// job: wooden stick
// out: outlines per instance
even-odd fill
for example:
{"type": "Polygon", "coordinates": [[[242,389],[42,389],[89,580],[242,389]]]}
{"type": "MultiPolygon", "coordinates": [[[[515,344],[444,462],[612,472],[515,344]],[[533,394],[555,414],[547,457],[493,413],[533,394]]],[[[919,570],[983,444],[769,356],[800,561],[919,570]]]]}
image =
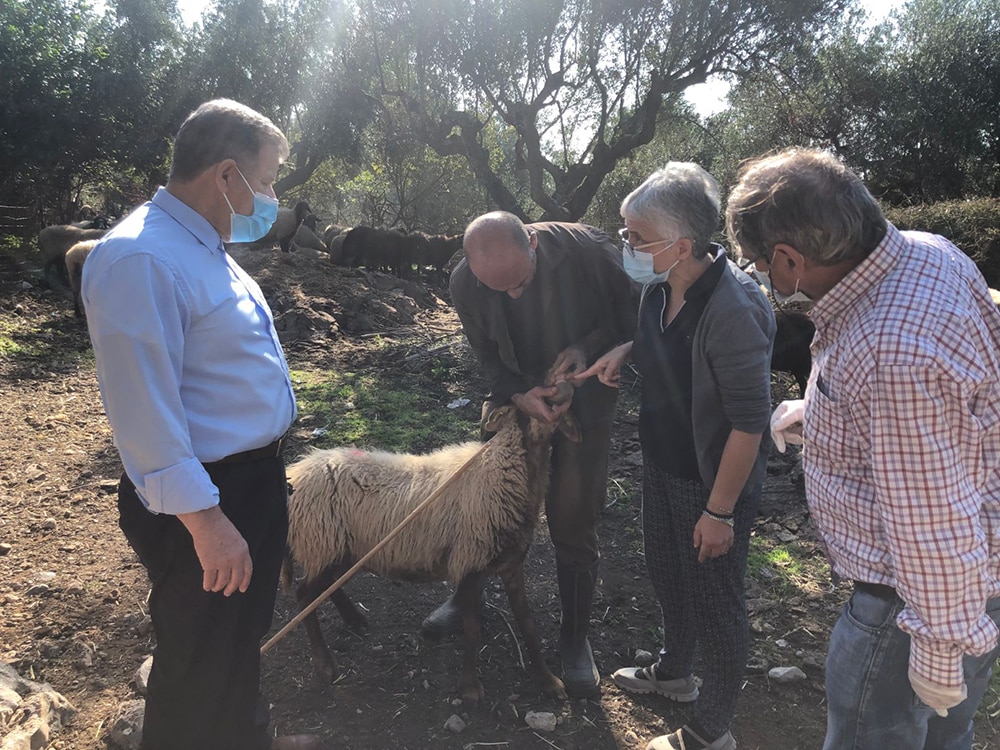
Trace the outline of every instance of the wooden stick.
{"type": "Polygon", "coordinates": [[[415,508],[375,546],[363,556],[346,572],[261,647],[260,652],[262,656],[285,636],[356,574],[376,554],[398,535],[417,515],[428,507],[474,463],[490,444],[486,441],[475,453],[432,493],[415,508]]]}

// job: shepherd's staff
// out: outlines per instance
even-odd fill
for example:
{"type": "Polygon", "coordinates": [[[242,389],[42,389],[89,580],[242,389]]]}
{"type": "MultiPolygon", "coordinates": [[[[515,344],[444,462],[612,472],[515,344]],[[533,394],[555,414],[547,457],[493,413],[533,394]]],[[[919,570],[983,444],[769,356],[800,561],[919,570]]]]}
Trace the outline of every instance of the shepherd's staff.
{"type": "MultiPolygon", "coordinates": [[[[377,544],[327,589],[290,621],[277,633],[261,647],[260,652],[262,656],[282,639],[303,620],[355,575],[374,555],[380,551],[393,539],[420,513],[440,497],[445,490],[449,487],[476,461],[489,445],[488,440],[443,483],[413,510],[377,544]]],[[[549,401],[553,404],[564,403],[572,397],[573,389],[566,380],[555,385],[560,389],[549,401]]]]}

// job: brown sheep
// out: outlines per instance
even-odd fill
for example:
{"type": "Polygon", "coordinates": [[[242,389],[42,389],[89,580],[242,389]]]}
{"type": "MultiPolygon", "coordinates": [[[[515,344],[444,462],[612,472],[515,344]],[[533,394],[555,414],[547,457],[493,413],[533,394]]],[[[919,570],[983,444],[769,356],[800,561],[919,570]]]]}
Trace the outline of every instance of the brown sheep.
{"type": "Polygon", "coordinates": [[[41,259],[43,263],[43,273],[46,278],[54,268],[59,277],[65,285],[69,286],[69,276],[67,275],[65,262],[66,254],[70,247],[81,241],[100,238],[106,233],[107,229],[85,229],[69,225],[52,225],[41,230],[38,237],[38,242],[41,259]]]}
{"type": "Polygon", "coordinates": [[[77,243],[70,247],[65,256],[65,266],[73,294],[74,306],[74,312],[77,318],[82,317],[83,311],[81,300],[82,275],[84,263],[96,244],[98,240],[86,240],[77,243]]]}
{"type": "MultiPolygon", "coordinates": [[[[436,500],[366,564],[370,571],[406,582],[450,581],[457,585],[456,598],[462,608],[465,640],[463,665],[459,686],[462,697],[477,702],[485,693],[474,668],[480,640],[479,607],[487,576],[499,575],[530,655],[533,673],[549,696],[566,698],[563,684],[546,666],[524,589],[523,563],[531,542],[548,487],[552,435],[557,428],[578,443],[580,430],[568,413],[559,424],[543,424],[506,405],[496,409],[486,418],[485,429],[496,432],[482,453],[436,500]]],[[[306,579],[297,592],[300,605],[305,608],[481,448],[480,442],[446,447],[426,455],[367,452],[351,448],[314,451],[287,468],[292,491],[289,501],[289,560],[284,569],[286,586],[290,581],[291,560],[301,565],[306,579]]],[[[337,664],[326,646],[314,611],[305,619],[315,671],[332,681],[338,674],[337,664]]],[[[365,628],[366,620],[340,588],[332,597],[345,622],[355,629],[365,628]]]]}

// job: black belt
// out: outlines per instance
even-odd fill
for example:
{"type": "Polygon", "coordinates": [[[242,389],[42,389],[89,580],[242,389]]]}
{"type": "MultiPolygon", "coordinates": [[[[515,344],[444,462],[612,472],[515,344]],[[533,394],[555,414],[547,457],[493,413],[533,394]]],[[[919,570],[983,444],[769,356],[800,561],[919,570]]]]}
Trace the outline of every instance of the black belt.
{"type": "Polygon", "coordinates": [[[205,465],[240,463],[246,463],[273,458],[280,456],[287,436],[286,434],[266,446],[233,454],[205,465]]]}
{"type": "Polygon", "coordinates": [[[894,601],[901,600],[895,588],[887,585],[853,580],[854,590],[863,592],[880,599],[887,601],[894,601]]]}

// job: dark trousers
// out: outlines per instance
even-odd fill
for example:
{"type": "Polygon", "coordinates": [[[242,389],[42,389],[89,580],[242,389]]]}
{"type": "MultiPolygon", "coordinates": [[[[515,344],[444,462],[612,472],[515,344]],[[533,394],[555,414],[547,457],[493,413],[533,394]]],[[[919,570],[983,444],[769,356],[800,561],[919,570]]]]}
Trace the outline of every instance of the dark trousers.
{"type": "MultiPolygon", "coordinates": [[[[573,443],[558,431],[554,434],[549,488],[545,504],[547,523],[558,563],[574,567],[590,565],[598,560],[599,551],[597,527],[600,514],[606,501],[609,451],[618,390],[600,384],[595,377],[576,390],[571,412],[578,421],[582,437],[581,444],[573,443]]],[[[482,407],[482,422],[498,403],[488,399],[482,407]]],[[[486,439],[492,435],[484,431],[481,436],[486,439]]]]}
{"type": "Polygon", "coordinates": [[[608,455],[618,391],[599,383],[595,377],[576,390],[574,397],[573,412],[581,426],[582,442],[578,444],[572,442],[558,431],[553,439],[552,470],[545,508],[548,525],[558,564],[574,566],[586,566],[598,561],[598,520],[607,498],[608,455]]]}
{"type": "Polygon", "coordinates": [[[131,481],[124,475],[119,488],[120,527],[148,572],[152,586],[150,610],[157,641],[152,671],[149,678],[141,748],[149,750],[265,750],[270,747],[267,705],[259,698],[260,643],[272,622],[279,573],[287,537],[287,486],[281,457],[242,464],[217,464],[206,467],[220,494],[220,507],[247,541],[254,568],[248,591],[227,596],[202,590],[203,573],[189,533],[175,516],[152,514],[144,508],[131,481]]]}
{"type": "Polygon", "coordinates": [[[656,468],[648,456],[644,456],[642,512],[645,558],[651,581],[662,610],[664,641],[655,670],[661,679],[677,679],[691,675],[696,644],[700,650],[702,686],[693,716],[712,740],[729,730],[735,712],[749,650],[749,627],[745,604],[744,581],[750,534],[760,500],[760,488],[742,496],[734,510],[734,543],[727,554],[698,563],[698,550],[693,547],[694,528],[705,508],[710,492],[702,482],[674,477],[656,468]]]}

